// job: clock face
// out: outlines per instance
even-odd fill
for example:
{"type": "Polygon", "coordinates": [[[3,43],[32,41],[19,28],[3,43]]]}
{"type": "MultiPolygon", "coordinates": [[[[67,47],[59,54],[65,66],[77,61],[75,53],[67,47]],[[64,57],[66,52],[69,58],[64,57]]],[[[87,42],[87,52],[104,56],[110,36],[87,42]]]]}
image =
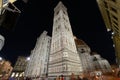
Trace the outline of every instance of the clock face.
{"type": "Polygon", "coordinates": [[[63,57],[68,57],[68,53],[67,52],[63,52],[63,57]]]}
{"type": "Polygon", "coordinates": [[[85,53],[85,50],[83,49],[80,50],[81,53],[85,53]]]}

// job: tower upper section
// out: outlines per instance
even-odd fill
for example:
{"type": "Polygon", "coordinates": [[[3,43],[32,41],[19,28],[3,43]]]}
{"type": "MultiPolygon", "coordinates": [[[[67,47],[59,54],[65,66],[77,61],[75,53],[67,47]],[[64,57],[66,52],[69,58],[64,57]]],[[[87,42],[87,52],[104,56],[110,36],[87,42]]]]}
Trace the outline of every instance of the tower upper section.
{"type": "MultiPolygon", "coordinates": [[[[70,50],[73,49],[73,52],[76,52],[76,48],[74,40],[73,34],[70,23],[67,11],[67,8],[63,5],[64,4],[60,1],[54,9],[54,19],[53,24],[52,39],[52,45],[53,45],[55,46],[51,46],[52,52],[53,53],[57,50],[55,49],[59,47],[58,46],[61,48],[66,48],[70,50]]],[[[59,48],[58,50],[60,50],[59,48]]]]}
{"type": "Polygon", "coordinates": [[[55,14],[54,12],[55,15],[58,14],[60,10],[62,10],[66,12],[67,10],[67,9],[61,1],[60,1],[54,9],[55,14]]]}

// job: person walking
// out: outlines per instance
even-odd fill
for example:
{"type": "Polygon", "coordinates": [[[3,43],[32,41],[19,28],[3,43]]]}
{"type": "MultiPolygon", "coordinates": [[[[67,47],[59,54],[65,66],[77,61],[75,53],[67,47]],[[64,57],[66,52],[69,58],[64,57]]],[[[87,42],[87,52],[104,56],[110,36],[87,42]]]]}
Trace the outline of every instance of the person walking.
{"type": "Polygon", "coordinates": [[[57,75],[56,80],[60,80],[60,77],[58,76],[57,75]]]}
{"type": "Polygon", "coordinates": [[[75,76],[73,72],[71,75],[71,80],[75,80],[75,76]]]}
{"type": "Polygon", "coordinates": [[[82,80],[81,76],[78,75],[77,80],[82,80]]]}

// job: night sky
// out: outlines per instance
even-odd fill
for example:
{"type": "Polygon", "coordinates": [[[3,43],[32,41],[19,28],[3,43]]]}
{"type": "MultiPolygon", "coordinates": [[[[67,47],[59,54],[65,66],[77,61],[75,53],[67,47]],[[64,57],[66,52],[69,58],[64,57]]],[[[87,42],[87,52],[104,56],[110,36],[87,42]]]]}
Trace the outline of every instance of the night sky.
{"type": "MultiPolygon", "coordinates": [[[[34,49],[36,42],[37,39],[44,30],[48,31],[48,35],[51,36],[52,32],[53,20],[54,11],[54,7],[56,6],[59,1],[60,0],[29,0],[27,4],[22,2],[23,1],[19,0],[14,3],[21,11],[21,13],[19,17],[15,26],[11,29],[4,28],[0,27],[0,34],[4,36],[5,38],[5,44],[1,51],[0,52],[0,56],[12,62],[12,64],[13,66],[17,58],[17,56],[29,56],[32,49],[34,49]]],[[[104,58],[108,60],[111,64],[115,63],[115,54],[113,44],[111,37],[111,33],[107,31],[101,16],[99,9],[97,5],[96,0],[62,0],[63,4],[67,7],[68,11],[68,15],[70,20],[73,33],[76,37],[85,41],[88,45],[91,48],[92,52],[96,52],[102,56],[104,58]]]]}

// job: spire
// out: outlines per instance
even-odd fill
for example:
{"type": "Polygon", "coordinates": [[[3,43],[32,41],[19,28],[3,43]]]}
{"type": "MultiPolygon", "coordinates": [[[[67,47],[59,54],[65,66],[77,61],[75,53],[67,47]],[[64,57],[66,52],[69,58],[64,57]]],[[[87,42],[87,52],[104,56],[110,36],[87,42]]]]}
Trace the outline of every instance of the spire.
{"type": "Polygon", "coordinates": [[[59,1],[59,2],[55,8],[54,7],[54,11],[62,9],[68,10],[67,9],[61,1],[59,1]]]}

